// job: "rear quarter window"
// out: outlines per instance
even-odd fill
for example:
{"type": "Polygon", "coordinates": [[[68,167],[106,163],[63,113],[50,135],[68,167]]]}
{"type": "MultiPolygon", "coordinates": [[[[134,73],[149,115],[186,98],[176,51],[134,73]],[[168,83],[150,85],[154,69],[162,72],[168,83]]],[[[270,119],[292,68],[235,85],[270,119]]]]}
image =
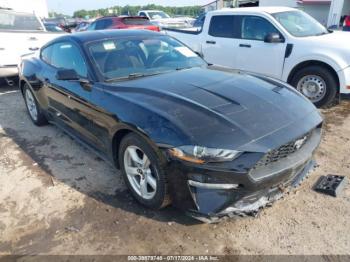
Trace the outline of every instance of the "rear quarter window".
{"type": "Polygon", "coordinates": [[[41,59],[48,64],[51,64],[51,59],[53,47],[52,45],[50,46],[48,46],[43,49],[42,48],[41,55],[41,59]]]}

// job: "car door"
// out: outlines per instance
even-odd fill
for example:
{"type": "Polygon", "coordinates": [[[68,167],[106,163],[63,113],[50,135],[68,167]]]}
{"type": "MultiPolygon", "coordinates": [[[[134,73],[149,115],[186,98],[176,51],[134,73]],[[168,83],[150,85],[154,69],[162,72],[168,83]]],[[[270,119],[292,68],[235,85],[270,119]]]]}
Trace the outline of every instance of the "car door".
{"type": "Polygon", "coordinates": [[[234,47],[238,45],[239,38],[237,34],[235,25],[236,21],[236,17],[233,15],[212,15],[209,26],[208,34],[204,40],[202,47],[202,52],[205,60],[209,63],[236,68],[236,62],[237,48],[234,47]]]}
{"type": "Polygon", "coordinates": [[[50,62],[49,66],[47,66],[45,74],[45,91],[48,101],[48,110],[55,122],[67,131],[95,147],[97,147],[96,139],[91,132],[91,125],[94,112],[91,102],[91,86],[84,84],[79,81],[58,80],[56,77],[58,69],[74,69],[82,79],[89,79],[87,64],[80,51],[79,47],[69,41],[65,41],[54,44],[52,47],[50,62]]]}
{"type": "Polygon", "coordinates": [[[268,20],[263,17],[248,15],[246,16],[239,16],[239,22],[238,20],[240,38],[236,46],[237,64],[237,68],[240,69],[252,72],[259,73],[277,78],[281,78],[282,75],[286,48],[287,44],[285,42],[277,43],[268,43],[264,41],[266,36],[270,33],[278,33],[282,39],[284,39],[282,34],[268,20]]]}

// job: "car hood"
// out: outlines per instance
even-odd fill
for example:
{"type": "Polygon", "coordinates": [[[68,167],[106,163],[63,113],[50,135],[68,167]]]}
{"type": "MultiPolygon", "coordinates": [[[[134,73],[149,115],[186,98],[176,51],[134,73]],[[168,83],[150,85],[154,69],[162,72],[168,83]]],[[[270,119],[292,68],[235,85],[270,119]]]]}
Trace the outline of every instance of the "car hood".
{"type": "Polygon", "coordinates": [[[322,121],[317,109],[302,95],[288,87],[272,80],[245,74],[232,73],[219,71],[217,67],[213,70],[200,68],[191,69],[138,79],[126,82],[116,83],[105,88],[112,94],[121,96],[150,110],[166,118],[190,138],[193,144],[197,144],[212,147],[238,148],[245,145],[246,150],[252,142],[262,140],[276,132],[282,133],[273,143],[261,145],[259,150],[263,151],[280,143],[286,143],[285,139],[292,139],[304,134],[317,125],[322,121]],[[122,92],[116,91],[115,87],[123,87],[122,92]],[[307,120],[311,115],[312,120],[307,120]]]}
{"type": "Polygon", "coordinates": [[[302,46],[304,50],[310,47],[313,51],[313,53],[317,52],[321,58],[325,53],[334,60],[338,62],[341,70],[350,65],[350,46],[346,43],[350,43],[350,32],[336,31],[332,33],[326,34],[324,35],[301,38],[299,40],[303,42],[302,46]]]}

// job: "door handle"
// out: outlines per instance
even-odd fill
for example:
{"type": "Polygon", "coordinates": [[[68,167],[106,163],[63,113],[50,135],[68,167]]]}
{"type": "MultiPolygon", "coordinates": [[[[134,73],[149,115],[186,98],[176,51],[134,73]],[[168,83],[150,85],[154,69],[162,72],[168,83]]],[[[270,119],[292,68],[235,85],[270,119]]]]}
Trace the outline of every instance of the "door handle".
{"type": "Polygon", "coordinates": [[[251,45],[249,44],[239,44],[239,47],[250,48],[251,48],[251,45]]]}
{"type": "Polygon", "coordinates": [[[36,51],[40,49],[37,47],[30,47],[29,50],[32,51],[36,51]]]}
{"type": "Polygon", "coordinates": [[[207,44],[216,44],[216,41],[206,41],[207,44]]]}

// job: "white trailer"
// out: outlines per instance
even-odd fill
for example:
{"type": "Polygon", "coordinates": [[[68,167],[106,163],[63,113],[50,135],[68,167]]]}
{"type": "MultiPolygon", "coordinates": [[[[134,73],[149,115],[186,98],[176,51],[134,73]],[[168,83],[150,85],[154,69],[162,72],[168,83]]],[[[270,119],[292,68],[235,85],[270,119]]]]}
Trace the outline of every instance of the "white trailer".
{"type": "Polygon", "coordinates": [[[0,0],[0,7],[3,8],[10,8],[18,12],[35,13],[35,15],[41,18],[47,18],[48,16],[48,10],[47,1],[45,0],[0,0]]]}

